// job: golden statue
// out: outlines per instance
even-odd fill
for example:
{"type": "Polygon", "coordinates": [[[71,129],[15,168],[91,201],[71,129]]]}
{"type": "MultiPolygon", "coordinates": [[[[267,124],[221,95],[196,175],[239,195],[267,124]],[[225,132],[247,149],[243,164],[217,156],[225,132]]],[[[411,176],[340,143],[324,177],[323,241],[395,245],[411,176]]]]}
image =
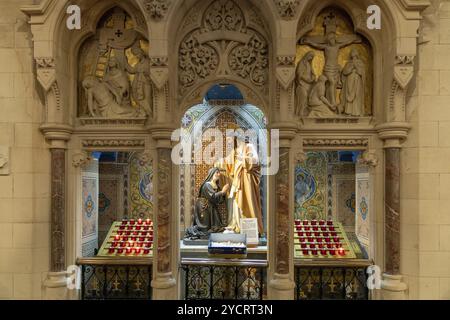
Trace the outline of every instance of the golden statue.
{"type": "Polygon", "coordinates": [[[223,172],[222,176],[224,180],[223,185],[229,184],[231,188],[227,193],[227,208],[229,220],[226,230],[240,233],[240,219],[245,218],[256,218],[258,222],[258,230],[260,235],[264,233],[261,205],[260,183],[261,179],[261,168],[257,151],[255,146],[247,141],[242,136],[233,133],[233,136],[227,136],[227,144],[233,143],[233,148],[230,155],[216,162],[215,167],[220,168],[223,172]]]}

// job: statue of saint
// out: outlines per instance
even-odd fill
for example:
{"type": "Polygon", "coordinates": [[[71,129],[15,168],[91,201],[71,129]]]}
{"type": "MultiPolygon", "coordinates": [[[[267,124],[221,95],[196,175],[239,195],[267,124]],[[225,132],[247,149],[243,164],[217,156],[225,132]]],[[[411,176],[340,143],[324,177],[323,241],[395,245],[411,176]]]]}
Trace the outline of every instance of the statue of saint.
{"type": "Polygon", "coordinates": [[[115,100],[115,96],[110,89],[109,85],[93,76],[89,76],[83,80],[82,84],[87,96],[87,103],[89,112],[92,117],[115,118],[130,118],[139,116],[139,112],[131,107],[129,106],[122,106],[115,100]]]}
{"type": "Polygon", "coordinates": [[[113,56],[109,61],[108,70],[103,79],[104,83],[108,86],[109,90],[113,93],[115,101],[120,105],[130,105],[130,82],[128,76],[125,71],[121,69],[118,60],[113,56]]]}
{"type": "Polygon", "coordinates": [[[218,161],[215,166],[224,170],[226,176],[232,183],[230,191],[227,196],[228,200],[227,204],[229,219],[227,230],[232,231],[236,233],[240,233],[240,219],[245,218],[256,218],[258,222],[258,231],[261,236],[264,232],[261,204],[260,184],[261,176],[261,168],[256,147],[252,144],[245,140],[243,136],[238,134],[233,137],[235,147],[229,156],[218,161]]]}
{"type": "Polygon", "coordinates": [[[309,101],[309,107],[310,111],[309,113],[309,117],[325,118],[334,117],[336,116],[336,106],[329,101],[326,96],[326,85],[327,79],[324,75],[320,75],[317,82],[313,87],[310,94],[309,101]]]}
{"type": "Polygon", "coordinates": [[[140,47],[134,46],[131,50],[133,54],[137,57],[139,62],[133,67],[126,63],[126,70],[131,74],[135,75],[134,79],[132,83],[132,96],[134,100],[142,110],[144,110],[148,117],[153,117],[152,87],[150,75],[150,61],[146,54],[140,47]]]}
{"type": "Polygon", "coordinates": [[[298,65],[296,71],[296,99],[295,116],[303,116],[308,103],[308,98],[311,87],[314,83],[316,78],[312,67],[312,62],[315,55],[313,51],[309,51],[301,60],[298,65]]]}
{"type": "Polygon", "coordinates": [[[341,96],[341,108],[344,114],[352,116],[364,116],[365,88],[366,74],[364,62],[360,58],[357,50],[353,49],[350,55],[350,59],[342,71],[343,85],[341,96]]]}
{"type": "Polygon", "coordinates": [[[301,40],[301,44],[307,44],[319,50],[324,50],[325,60],[323,75],[327,77],[328,83],[326,91],[326,96],[328,100],[333,106],[337,106],[336,99],[336,94],[337,88],[341,86],[340,79],[340,66],[338,62],[339,53],[340,49],[355,43],[361,43],[362,41],[359,36],[353,34],[351,35],[343,35],[337,38],[337,20],[333,13],[330,13],[324,20],[325,32],[325,36],[306,37],[301,40]]]}
{"type": "Polygon", "coordinates": [[[207,177],[201,186],[195,208],[193,225],[187,229],[185,238],[193,240],[198,239],[208,239],[210,233],[223,232],[227,222],[223,222],[220,216],[219,208],[219,204],[223,202],[229,189],[229,184],[225,185],[221,190],[220,187],[219,182],[221,175],[219,168],[213,168],[209,170],[207,177]]]}

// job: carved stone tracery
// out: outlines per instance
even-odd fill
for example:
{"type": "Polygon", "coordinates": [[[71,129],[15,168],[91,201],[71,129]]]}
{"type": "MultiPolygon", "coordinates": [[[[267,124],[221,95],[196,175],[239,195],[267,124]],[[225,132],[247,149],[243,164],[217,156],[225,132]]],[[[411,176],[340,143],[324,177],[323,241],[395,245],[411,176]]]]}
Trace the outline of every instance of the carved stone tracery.
{"type": "Polygon", "coordinates": [[[217,0],[208,7],[202,17],[200,27],[195,28],[185,36],[180,45],[179,54],[179,81],[181,94],[185,92],[200,80],[205,80],[213,76],[238,77],[267,95],[269,58],[267,41],[260,31],[251,26],[242,11],[236,3],[230,0],[217,0]]]}

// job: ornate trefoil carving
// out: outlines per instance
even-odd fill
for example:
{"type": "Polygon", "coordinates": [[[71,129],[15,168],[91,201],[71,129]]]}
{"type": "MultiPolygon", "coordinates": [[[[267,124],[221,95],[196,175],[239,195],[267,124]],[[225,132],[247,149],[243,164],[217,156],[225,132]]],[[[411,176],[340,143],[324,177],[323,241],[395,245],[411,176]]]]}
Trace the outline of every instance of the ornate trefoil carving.
{"type": "Polygon", "coordinates": [[[239,77],[248,82],[251,87],[255,87],[267,95],[268,71],[269,62],[268,55],[268,46],[266,40],[259,30],[255,30],[253,25],[248,21],[241,10],[233,0],[216,0],[207,8],[202,16],[201,25],[195,28],[185,36],[179,47],[179,75],[180,91],[184,93],[200,81],[216,75],[221,76],[239,77]]]}
{"type": "Polygon", "coordinates": [[[293,19],[296,15],[298,7],[300,3],[300,0],[275,0],[275,3],[277,7],[278,11],[278,12],[283,19],[293,19]]]}
{"type": "Polygon", "coordinates": [[[166,0],[145,0],[144,2],[145,8],[148,13],[152,19],[158,20],[162,20],[165,16],[167,12],[170,5],[170,1],[166,0]]]}

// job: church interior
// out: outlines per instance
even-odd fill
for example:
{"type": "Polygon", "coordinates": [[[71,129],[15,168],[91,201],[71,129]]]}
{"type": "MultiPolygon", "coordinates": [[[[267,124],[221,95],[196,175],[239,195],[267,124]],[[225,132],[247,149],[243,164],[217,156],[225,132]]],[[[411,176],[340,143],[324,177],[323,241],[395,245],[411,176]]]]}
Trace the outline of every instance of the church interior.
{"type": "Polygon", "coordinates": [[[450,73],[447,61],[450,50],[450,0],[88,0],[4,0],[0,2],[0,250],[0,300],[450,300],[450,146],[447,137],[450,133],[450,73]]]}

